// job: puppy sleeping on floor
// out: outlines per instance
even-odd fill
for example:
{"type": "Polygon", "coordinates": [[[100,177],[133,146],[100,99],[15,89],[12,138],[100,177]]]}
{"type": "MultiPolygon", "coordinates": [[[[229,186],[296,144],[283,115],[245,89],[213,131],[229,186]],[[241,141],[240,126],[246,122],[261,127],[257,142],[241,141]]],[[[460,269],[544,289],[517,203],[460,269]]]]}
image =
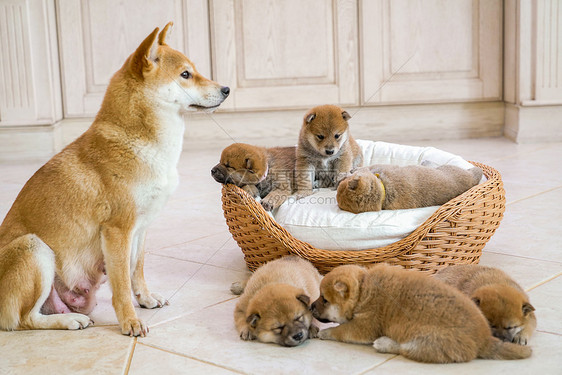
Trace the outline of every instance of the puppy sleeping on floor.
{"type": "Polygon", "coordinates": [[[434,277],[456,288],[471,298],[479,307],[489,322],[493,335],[504,341],[525,345],[536,328],[536,318],[534,312],[534,308],[530,303],[527,295],[520,286],[501,270],[479,265],[472,264],[450,266],[437,272],[434,277]]]}
{"type": "Polygon", "coordinates": [[[240,143],[235,143],[225,148],[222,153],[220,161],[211,171],[212,177],[219,183],[231,183],[242,188],[254,198],[262,198],[261,203],[267,212],[280,206],[293,193],[294,179],[294,171],[296,159],[296,147],[284,147],[266,148],[240,143]]]}
{"type": "Polygon", "coordinates": [[[410,359],[422,362],[437,363],[466,362],[476,358],[499,359],[518,359],[530,357],[532,350],[528,347],[501,341],[492,335],[486,319],[474,303],[466,296],[452,287],[421,273],[381,264],[368,269],[354,265],[339,266],[325,276],[320,285],[320,296],[312,305],[313,316],[322,322],[337,322],[339,326],[326,329],[318,333],[319,338],[359,344],[372,344],[378,352],[400,354],[410,359]]]}
{"type": "Polygon", "coordinates": [[[238,283],[233,284],[231,291],[235,294],[242,294],[235,308],[234,315],[236,328],[242,340],[257,340],[266,343],[274,343],[284,346],[298,346],[308,338],[315,337],[319,329],[312,324],[312,314],[309,308],[310,302],[318,297],[321,276],[311,263],[295,256],[287,256],[267,263],[259,268],[250,278],[244,288],[238,283]]]}
{"type": "Polygon", "coordinates": [[[403,166],[378,164],[358,169],[350,176],[341,181],[337,190],[337,201],[340,209],[354,213],[373,211],[416,208],[440,205],[463,193],[480,182],[483,171],[477,167],[467,170],[451,165],[445,165],[435,168],[428,166],[431,162],[424,161],[421,165],[403,166]]]}

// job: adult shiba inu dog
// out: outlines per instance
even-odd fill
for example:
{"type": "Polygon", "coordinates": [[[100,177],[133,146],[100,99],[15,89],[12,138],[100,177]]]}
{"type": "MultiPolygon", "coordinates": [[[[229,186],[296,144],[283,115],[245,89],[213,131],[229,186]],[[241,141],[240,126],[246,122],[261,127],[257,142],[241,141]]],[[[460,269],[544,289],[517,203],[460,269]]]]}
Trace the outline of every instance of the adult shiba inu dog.
{"type": "Polygon", "coordinates": [[[313,108],[305,115],[299,137],[297,152],[296,171],[297,197],[301,198],[312,194],[316,179],[318,187],[335,187],[337,181],[343,178],[352,170],[361,166],[363,157],[359,146],[350,133],[348,121],[351,117],[348,112],[335,105],[322,105],[313,108]]]}
{"type": "Polygon", "coordinates": [[[319,329],[312,324],[312,314],[309,308],[310,303],[318,297],[321,276],[311,263],[301,258],[294,256],[287,256],[282,258],[269,262],[257,269],[247,282],[246,286],[241,286],[237,283],[233,284],[231,291],[236,294],[242,294],[235,308],[234,314],[235,326],[242,340],[256,340],[267,343],[274,343],[285,346],[295,346],[299,345],[309,338],[315,337],[319,329]]]}
{"type": "Polygon", "coordinates": [[[529,347],[501,341],[493,336],[485,318],[475,304],[466,296],[452,287],[421,273],[381,264],[368,269],[354,265],[347,265],[336,267],[323,278],[320,287],[320,296],[312,305],[313,316],[322,322],[331,321],[341,324],[318,332],[318,338],[361,344],[372,344],[378,352],[399,354],[416,361],[435,363],[466,362],[476,358],[497,359],[518,359],[530,357],[532,351],[529,347]]]}
{"type": "Polygon", "coordinates": [[[522,288],[504,272],[498,269],[474,264],[448,266],[437,272],[434,277],[456,288],[471,298],[481,310],[489,322],[493,335],[504,341],[513,342],[519,344],[526,345],[537,325],[536,318],[534,312],[535,308],[529,303],[529,298],[522,288]]]}
{"type": "Polygon", "coordinates": [[[218,183],[231,183],[242,188],[255,198],[261,198],[261,204],[267,212],[277,208],[287,200],[294,190],[294,170],[296,158],[296,147],[281,147],[267,148],[241,143],[234,143],[223,150],[221,155],[220,162],[212,168],[211,174],[218,183]]]}
{"type": "Polygon", "coordinates": [[[0,328],[6,330],[35,329],[82,329],[92,324],[87,315],[95,305],[95,292],[107,273],[113,293],[112,302],[123,335],[145,336],[149,328],[136,316],[131,296],[131,288],[140,307],[151,308],[160,307],[167,303],[163,297],[148,290],[143,274],[145,230],[178,184],[177,164],[182,148],[184,124],[181,114],[186,111],[197,110],[211,111],[219,106],[229,94],[229,89],[202,77],[187,57],[165,44],[171,22],[160,33],[157,27],[140,45],[111,79],[101,107],[91,127],[81,136],[39,169],[23,187],[0,227],[0,328]]]}

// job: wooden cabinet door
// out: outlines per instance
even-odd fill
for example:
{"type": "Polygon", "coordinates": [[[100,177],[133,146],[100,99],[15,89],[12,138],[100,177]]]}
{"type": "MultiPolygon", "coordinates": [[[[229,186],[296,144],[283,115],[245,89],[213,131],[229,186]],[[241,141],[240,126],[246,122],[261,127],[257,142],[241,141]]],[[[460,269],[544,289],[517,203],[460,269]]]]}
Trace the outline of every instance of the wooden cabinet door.
{"type": "Polygon", "coordinates": [[[65,117],[84,117],[96,115],[110,79],[142,41],[156,27],[162,28],[170,21],[175,22],[168,38],[168,45],[183,52],[192,59],[200,72],[204,74],[210,74],[210,66],[208,20],[208,8],[206,0],[168,0],[164,1],[144,0],[123,0],[119,1],[107,0],[58,0],[59,37],[63,94],[65,117]]]}
{"type": "Polygon", "coordinates": [[[405,103],[502,100],[502,0],[456,0],[452,1],[432,0],[362,0],[360,6],[361,30],[361,61],[363,82],[361,100],[362,105],[405,103]]]}
{"type": "Polygon", "coordinates": [[[218,82],[231,87],[231,98],[222,105],[221,109],[258,109],[303,108],[325,103],[358,104],[357,23],[357,1],[349,0],[330,1],[326,0],[212,0],[210,4],[213,74],[218,82]]]}

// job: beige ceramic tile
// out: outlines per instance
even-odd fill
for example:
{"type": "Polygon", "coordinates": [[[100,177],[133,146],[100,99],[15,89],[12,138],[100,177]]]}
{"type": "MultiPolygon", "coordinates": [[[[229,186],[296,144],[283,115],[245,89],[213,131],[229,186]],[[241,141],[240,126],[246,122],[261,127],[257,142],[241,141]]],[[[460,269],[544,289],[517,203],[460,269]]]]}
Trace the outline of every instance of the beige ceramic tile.
{"type": "Polygon", "coordinates": [[[40,375],[54,374],[122,374],[124,370],[132,347],[133,339],[122,335],[113,327],[92,327],[84,330],[74,331],[39,331],[0,332],[0,374],[36,374],[40,375]]]}
{"type": "Polygon", "coordinates": [[[532,303],[536,309],[535,313],[537,317],[537,329],[546,332],[555,333],[562,336],[562,303],[560,302],[562,294],[562,271],[558,277],[539,286],[529,291],[529,296],[532,303]]]}
{"type": "Polygon", "coordinates": [[[142,339],[142,343],[163,349],[172,350],[218,365],[253,374],[351,374],[361,372],[385,361],[392,356],[375,353],[373,347],[317,340],[310,340],[298,347],[290,348],[256,342],[248,342],[240,340],[233,324],[233,312],[236,300],[219,304],[170,322],[157,326],[148,337],[142,339]]]}
{"type": "Polygon", "coordinates": [[[133,375],[147,375],[164,374],[217,375],[235,374],[240,372],[228,370],[227,368],[215,366],[211,364],[193,359],[189,357],[172,352],[151,347],[138,342],[135,348],[128,374],[133,375]]]}

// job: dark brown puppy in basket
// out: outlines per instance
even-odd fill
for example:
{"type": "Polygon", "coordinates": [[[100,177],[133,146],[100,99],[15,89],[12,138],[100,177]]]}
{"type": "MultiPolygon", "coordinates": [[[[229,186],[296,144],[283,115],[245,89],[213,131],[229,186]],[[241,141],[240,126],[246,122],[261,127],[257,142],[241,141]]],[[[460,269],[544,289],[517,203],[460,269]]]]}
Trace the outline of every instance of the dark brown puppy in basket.
{"type": "Polygon", "coordinates": [[[294,185],[294,172],[296,160],[296,147],[283,147],[267,148],[241,143],[235,143],[225,148],[222,152],[220,162],[212,168],[211,175],[217,182],[225,184],[230,183],[240,187],[250,194],[253,198],[261,198],[261,204],[267,212],[280,206],[293,193],[294,185]]]}

